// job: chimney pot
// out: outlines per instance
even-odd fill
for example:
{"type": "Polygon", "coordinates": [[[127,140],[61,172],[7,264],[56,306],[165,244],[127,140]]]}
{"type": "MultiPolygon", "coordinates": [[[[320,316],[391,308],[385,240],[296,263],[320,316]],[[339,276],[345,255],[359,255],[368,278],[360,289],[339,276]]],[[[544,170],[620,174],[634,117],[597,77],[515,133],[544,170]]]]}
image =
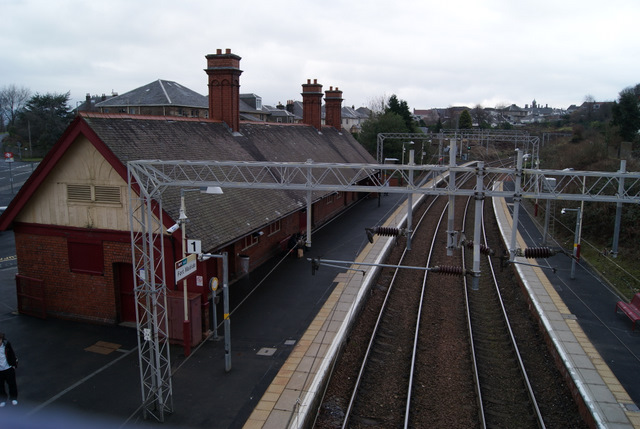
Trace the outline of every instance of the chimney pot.
{"type": "Polygon", "coordinates": [[[341,115],[342,92],[336,86],[335,91],[332,86],[328,91],[325,91],[325,125],[333,127],[340,131],[342,128],[341,119],[341,115]]]}
{"type": "Polygon", "coordinates": [[[302,94],[303,100],[303,123],[314,127],[320,131],[322,124],[321,106],[322,102],[322,84],[317,83],[317,79],[314,79],[312,84],[310,79],[307,79],[307,84],[303,84],[303,90],[302,94]]]}
{"type": "Polygon", "coordinates": [[[222,49],[217,49],[215,54],[206,55],[207,63],[207,67],[205,70],[208,76],[209,96],[209,118],[216,120],[225,122],[233,132],[239,132],[239,99],[240,76],[243,72],[239,68],[241,57],[231,53],[231,49],[226,49],[226,53],[222,55],[222,49]]]}
{"type": "Polygon", "coordinates": [[[227,48],[226,48],[225,52],[226,54],[230,54],[231,53],[231,49],[227,48]]]}

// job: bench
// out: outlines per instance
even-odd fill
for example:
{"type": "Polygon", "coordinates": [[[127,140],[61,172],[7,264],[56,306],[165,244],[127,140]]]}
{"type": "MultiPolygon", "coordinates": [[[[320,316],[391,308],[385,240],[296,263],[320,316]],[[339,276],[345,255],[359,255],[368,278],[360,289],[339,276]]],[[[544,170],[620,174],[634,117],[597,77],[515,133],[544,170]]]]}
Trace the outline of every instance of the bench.
{"type": "Polygon", "coordinates": [[[636,293],[630,303],[627,303],[623,301],[618,301],[616,304],[615,311],[616,313],[620,310],[633,322],[633,326],[632,330],[635,330],[636,323],[640,318],[640,293],[636,293]]]}

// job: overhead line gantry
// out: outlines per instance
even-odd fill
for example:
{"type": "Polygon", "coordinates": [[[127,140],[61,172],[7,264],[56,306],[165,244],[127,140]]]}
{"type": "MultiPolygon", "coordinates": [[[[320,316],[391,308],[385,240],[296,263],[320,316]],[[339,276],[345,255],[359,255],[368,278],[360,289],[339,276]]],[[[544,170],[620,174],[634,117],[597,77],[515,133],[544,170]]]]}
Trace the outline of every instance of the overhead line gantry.
{"type": "MultiPolygon", "coordinates": [[[[131,237],[135,282],[135,292],[141,380],[144,412],[164,421],[164,413],[172,410],[171,366],[169,357],[164,240],[164,233],[162,193],[169,187],[208,187],[306,191],[307,208],[312,204],[312,194],[317,191],[330,192],[398,193],[408,195],[440,195],[449,197],[450,201],[456,196],[475,197],[477,207],[485,197],[513,198],[514,210],[514,224],[510,248],[511,260],[516,256],[515,242],[520,204],[523,198],[547,200],[591,201],[617,204],[620,209],[623,203],[640,204],[640,173],[625,172],[624,160],[618,172],[523,169],[523,151],[518,149],[514,167],[486,167],[482,161],[474,165],[456,166],[454,157],[449,165],[428,165],[352,164],[317,163],[312,160],[298,162],[183,161],[140,160],[128,162],[131,237]],[[457,187],[455,176],[461,174],[476,175],[476,185],[472,190],[457,187]],[[489,177],[493,181],[513,182],[514,189],[497,189],[487,182],[489,177]],[[414,184],[413,177],[440,178],[440,187],[433,179],[428,186],[426,179],[414,184]],[[390,186],[390,178],[399,176],[404,186],[390,186]]],[[[480,240],[474,237],[474,273],[479,274],[480,240]]],[[[451,153],[456,154],[455,139],[451,139],[451,153]]],[[[477,218],[474,235],[480,234],[477,218]]],[[[411,221],[408,215],[407,228],[411,233],[411,221]]],[[[310,230],[306,241],[310,246],[310,230]]],[[[408,204],[409,213],[413,205],[408,204]]]]}

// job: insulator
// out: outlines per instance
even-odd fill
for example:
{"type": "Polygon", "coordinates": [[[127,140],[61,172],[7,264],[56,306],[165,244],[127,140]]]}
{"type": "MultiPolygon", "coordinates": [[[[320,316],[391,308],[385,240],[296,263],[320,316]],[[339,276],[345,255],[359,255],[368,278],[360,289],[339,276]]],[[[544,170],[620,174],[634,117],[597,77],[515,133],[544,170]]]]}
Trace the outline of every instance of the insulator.
{"type": "Polygon", "coordinates": [[[462,276],[466,274],[465,270],[462,267],[458,266],[436,266],[431,269],[431,271],[435,273],[439,273],[447,275],[458,276],[462,276]]]}
{"type": "Polygon", "coordinates": [[[376,227],[375,229],[374,227],[374,232],[378,234],[378,235],[387,236],[399,236],[402,234],[402,230],[398,228],[388,227],[376,227]]]}
{"type": "Polygon", "coordinates": [[[373,244],[373,235],[375,234],[383,236],[394,236],[396,237],[404,234],[404,229],[391,227],[375,227],[371,228],[365,228],[369,241],[373,244]]]}
{"type": "MultiPolygon", "coordinates": [[[[483,244],[480,244],[480,253],[484,255],[491,256],[495,254],[495,251],[487,246],[483,244]]],[[[471,240],[465,242],[466,247],[470,249],[473,249],[474,244],[471,240]]]]}
{"type": "Polygon", "coordinates": [[[548,258],[555,255],[557,253],[548,247],[533,247],[524,249],[524,257],[529,259],[536,258],[548,258]]]}

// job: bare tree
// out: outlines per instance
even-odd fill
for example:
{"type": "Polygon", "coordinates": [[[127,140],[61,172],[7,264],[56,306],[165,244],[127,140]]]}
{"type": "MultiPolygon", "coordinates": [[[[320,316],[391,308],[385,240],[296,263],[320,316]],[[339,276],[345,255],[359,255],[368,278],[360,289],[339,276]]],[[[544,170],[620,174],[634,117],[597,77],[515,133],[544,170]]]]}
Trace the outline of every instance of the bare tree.
{"type": "Polygon", "coordinates": [[[25,87],[18,87],[14,84],[12,84],[2,88],[0,91],[0,120],[2,124],[8,127],[15,125],[16,118],[20,110],[24,108],[31,95],[30,90],[25,87]]]}
{"type": "Polygon", "coordinates": [[[480,104],[477,104],[473,109],[472,113],[472,117],[473,117],[480,128],[484,128],[489,126],[490,116],[480,104]]]}
{"type": "Polygon", "coordinates": [[[375,115],[384,113],[388,106],[387,101],[390,99],[385,94],[375,97],[371,97],[368,101],[367,106],[371,111],[375,115]]]}

